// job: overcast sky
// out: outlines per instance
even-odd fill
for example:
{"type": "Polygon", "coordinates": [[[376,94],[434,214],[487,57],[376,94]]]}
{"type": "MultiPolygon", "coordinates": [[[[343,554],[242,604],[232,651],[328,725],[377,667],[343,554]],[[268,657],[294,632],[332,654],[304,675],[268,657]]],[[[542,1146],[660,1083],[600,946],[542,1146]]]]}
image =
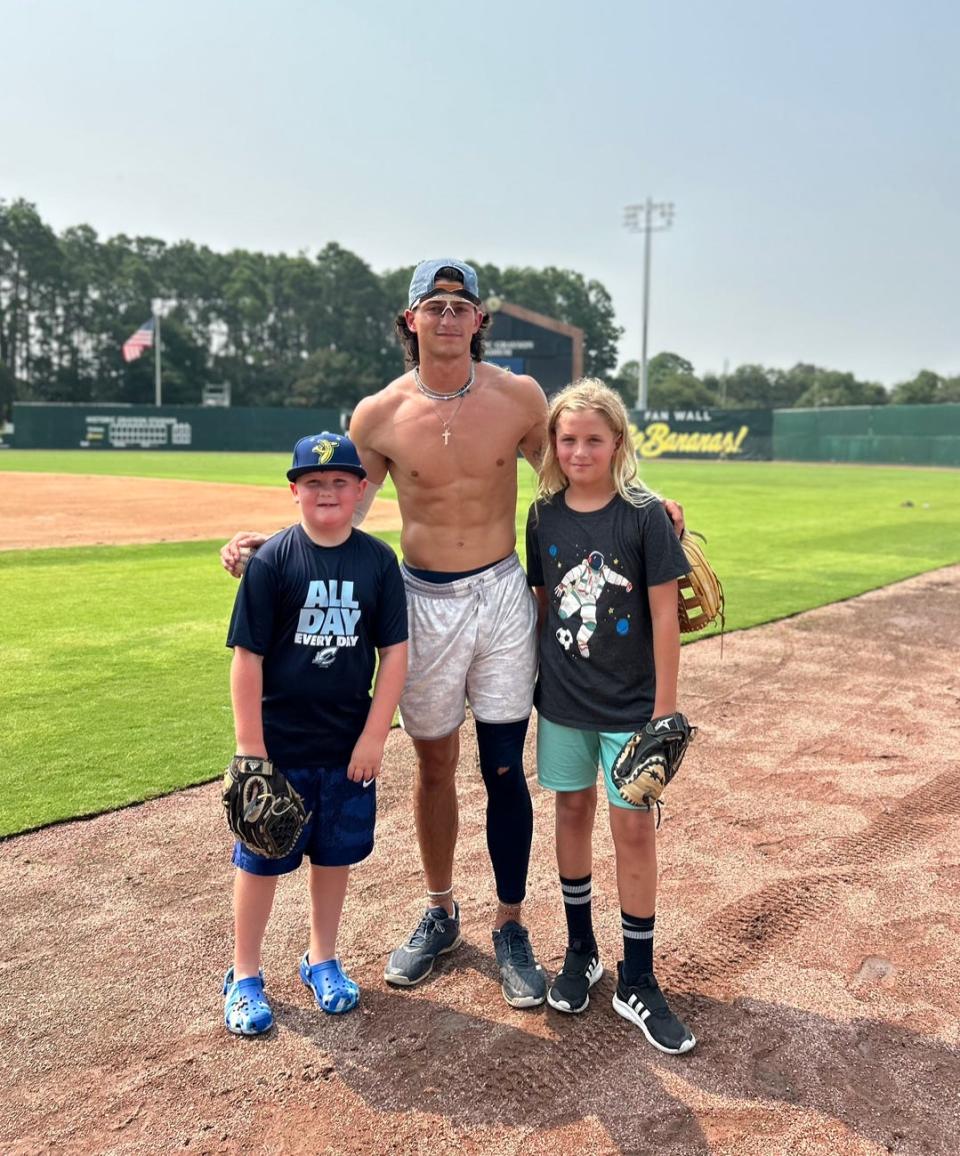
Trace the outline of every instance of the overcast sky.
{"type": "Polygon", "coordinates": [[[960,374],[960,65],[960,7],[955,0],[760,0],[584,3],[567,0],[465,3],[302,0],[71,0],[0,0],[0,199],[28,198],[55,229],[88,222],[103,236],[121,232],[267,251],[312,251],[336,240],[379,271],[442,254],[496,263],[571,268],[608,287],[624,332],[623,359],[640,355],[643,238],[623,230],[623,206],[649,197],[676,204],[675,226],[654,236],[649,347],[682,353],[703,373],[750,361],[786,367],[802,359],[890,385],[924,368],[960,374]]]}

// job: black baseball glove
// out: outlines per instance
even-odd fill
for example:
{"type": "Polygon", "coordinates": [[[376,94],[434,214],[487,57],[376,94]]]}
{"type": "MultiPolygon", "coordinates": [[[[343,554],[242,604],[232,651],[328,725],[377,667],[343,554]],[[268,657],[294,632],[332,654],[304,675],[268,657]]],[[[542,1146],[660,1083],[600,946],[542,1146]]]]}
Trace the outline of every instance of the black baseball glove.
{"type": "Polygon", "coordinates": [[[693,739],[697,729],[691,726],[683,714],[676,712],[652,720],[630,737],[621,749],[612,767],[612,779],[622,799],[631,805],[648,810],[655,804],[659,803],[662,792],[677,772],[689,744],[693,739]]]}
{"type": "Polygon", "coordinates": [[[224,775],[222,799],[228,825],[235,837],[251,851],[265,858],[282,858],[293,850],[311,814],[306,813],[302,798],[278,769],[268,760],[235,755],[224,775]]]}

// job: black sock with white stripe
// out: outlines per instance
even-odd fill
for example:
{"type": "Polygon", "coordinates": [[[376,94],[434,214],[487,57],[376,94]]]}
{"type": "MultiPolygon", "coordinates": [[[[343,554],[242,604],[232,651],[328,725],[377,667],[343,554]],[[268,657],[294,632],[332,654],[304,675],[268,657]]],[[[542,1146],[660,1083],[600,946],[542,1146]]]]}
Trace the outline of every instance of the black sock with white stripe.
{"type": "Polygon", "coordinates": [[[622,973],[624,983],[628,986],[635,985],[640,976],[653,971],[653,950],[655,914],[649,917],[640,917],[631,915],[621,910],[623,935],[624,939],[624,957],[622,973]]]}
{"type": "Polygon", "coordinates": [[[560,880],[568,931],[568,943],[582,952],[596,947],[592,921],[592,876],[588,875],[578,879],[571,879],[560,876],[560,880]]]}

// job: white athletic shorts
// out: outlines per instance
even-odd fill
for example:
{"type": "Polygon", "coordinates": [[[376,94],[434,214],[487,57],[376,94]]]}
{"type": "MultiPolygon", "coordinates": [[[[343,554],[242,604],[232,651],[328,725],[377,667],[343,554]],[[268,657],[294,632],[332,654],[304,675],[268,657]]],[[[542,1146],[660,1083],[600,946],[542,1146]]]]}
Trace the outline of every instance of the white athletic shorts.
{"type": "Polygon", "coordinates": [[[516,553],[477,574],[447,583],[424,582],[401,566],[406,591],[409,626],[408,677],[399,703],[403,726],[411,737],[421,739],[441,738],[457,730],[464,720],[467,701],[478,721],[493,723],[512,722],[530,717],[537,666],[536,602],[516,553]]]}

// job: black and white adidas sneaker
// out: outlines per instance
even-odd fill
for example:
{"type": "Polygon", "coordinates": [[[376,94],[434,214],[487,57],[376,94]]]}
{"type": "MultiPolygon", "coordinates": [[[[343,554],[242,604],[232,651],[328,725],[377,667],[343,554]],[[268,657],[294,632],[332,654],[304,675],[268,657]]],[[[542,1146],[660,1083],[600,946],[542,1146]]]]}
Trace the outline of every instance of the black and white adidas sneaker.
{"type": "Polygon", "coordinates": [[[578,941],[567,948],[562,969],[557,975],[547,994],[547,1003],[560,1012],[576,1014],[583,1012],[589,1004],[589,990],[604,974],[595,943],[582,951],[583,944],[578,941]]]}
{"type": "Polygon", "coordinates": [[[636,984],[627,986],[622,978],[622,961],[618,966],[618,984],[612,1001],[615,1012],[639,1027],[652,1045],[661,1051],[672,1054],[680,1054],[691,1050],[696,1042],[695,1036],[677,1016],[671,1011],[654,975],[650,972],[641,976],[636,984]]]}

